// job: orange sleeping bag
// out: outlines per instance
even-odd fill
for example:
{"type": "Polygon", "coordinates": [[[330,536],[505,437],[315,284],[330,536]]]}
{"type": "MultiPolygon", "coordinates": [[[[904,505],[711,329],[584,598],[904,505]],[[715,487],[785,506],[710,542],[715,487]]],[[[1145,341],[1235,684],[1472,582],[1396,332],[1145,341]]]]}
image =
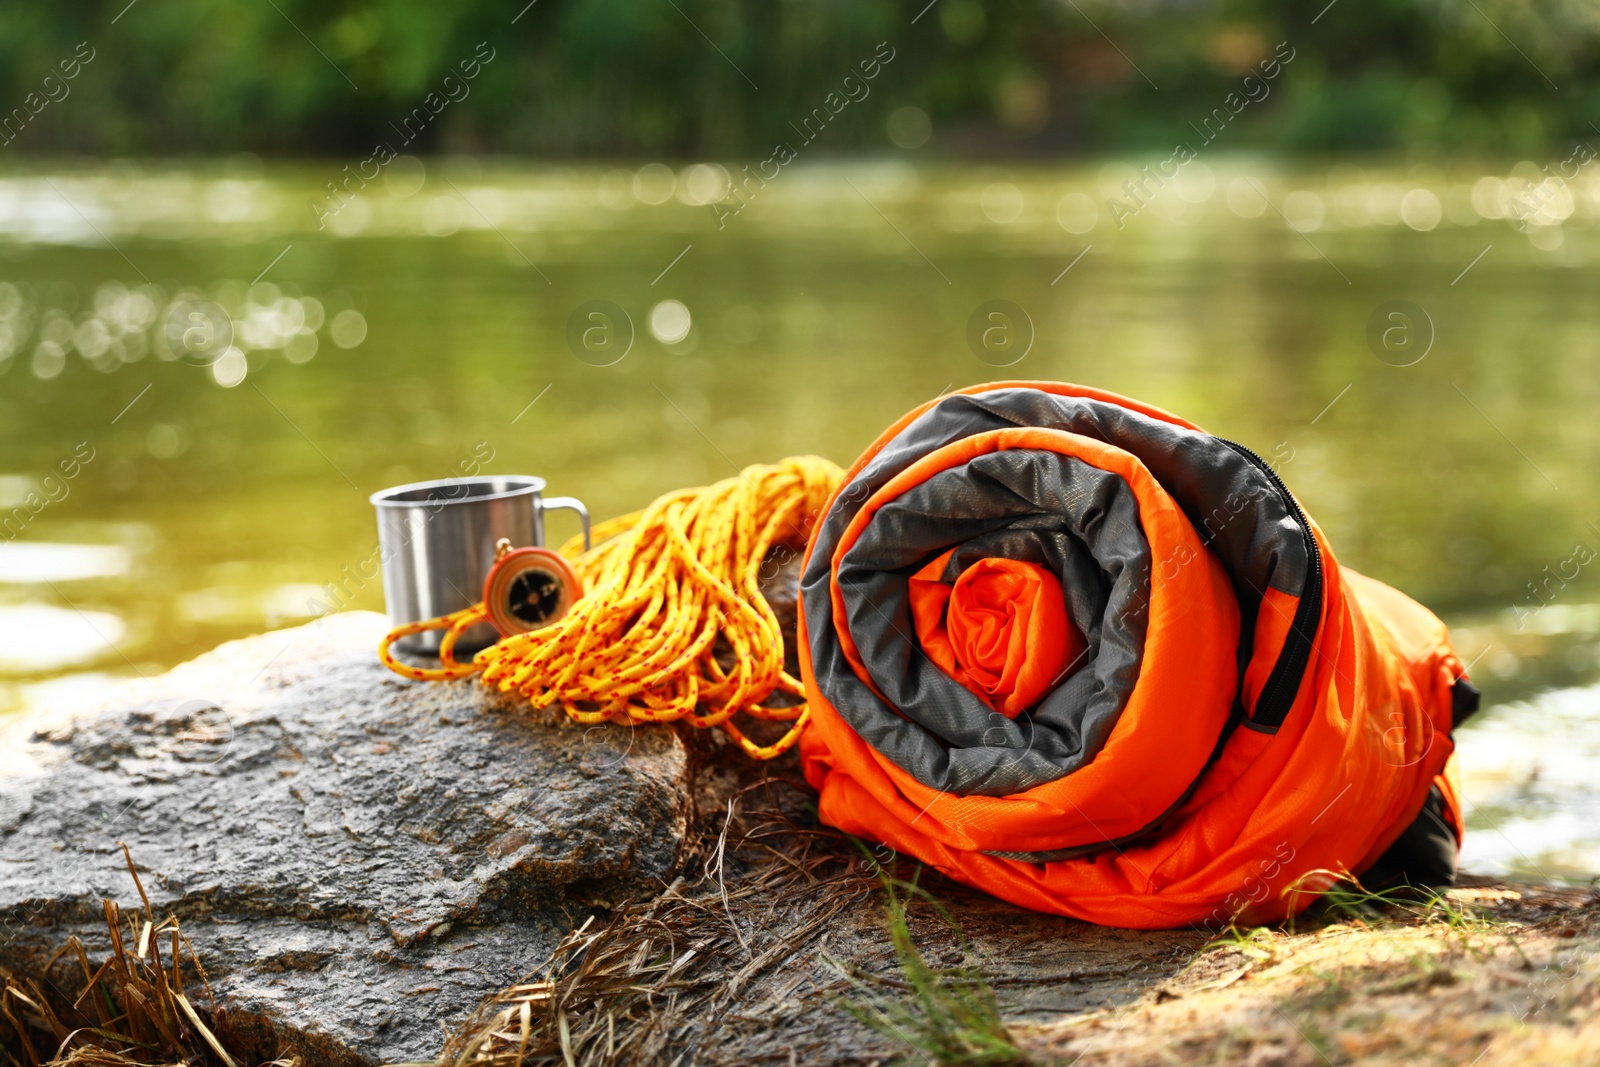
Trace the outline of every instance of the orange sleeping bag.
{"type": "Polygon", "coordinates": [[[1110,925],[1146,928],[1277,920],[1308,904],[1340,874],[1435,883],[1452,879],[1462,820],[1453,779],[1451,730],[1477,703],[1442,622],[1402,594],[1339,566],[1320,531],[1261,457],[1165,412],[1116,395],[1055,382],[978,385],[919,407],[886,431],[854,465],[811,535],[801,582],[800,659],[813,719],[800,749],[824,822],[919,858],[951,877],[1028,907],[1110,925]]]}

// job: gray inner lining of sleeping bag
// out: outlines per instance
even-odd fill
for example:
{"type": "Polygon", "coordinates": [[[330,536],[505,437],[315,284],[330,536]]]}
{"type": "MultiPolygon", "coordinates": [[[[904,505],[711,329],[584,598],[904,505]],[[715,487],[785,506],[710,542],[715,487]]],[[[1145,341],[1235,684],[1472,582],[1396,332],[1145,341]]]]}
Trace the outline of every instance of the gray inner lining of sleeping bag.
{"type": "Polygon", "coordinates": [[[1014,450],[981,455],[965,465],[933,476],[881,508],[840,564],[837,580],[861,661],[897,715],[853,675],[840,680],[861,720],[851,722],[866,740],[922,781],[938,781],[945,792],[1005,796],[1057,778],[1087,763],[1100,749],[1136,684],[1144,644],[1150,554],[1132,490],[1120,477],[1076,459],[1042,451],[1014,450]],[[1027,714],[1010,720],[990,708],[931,661],[916,643],[907,579],[927,561],[954,545],[965,560],[997,555],[1040,563],[1062,580],[1070,617],[1091,645],[1070,676],[1027,714]],[[906,731],[901,715],[925,729],[906,731]]]}
{"type": "MultiPolygon", "coordinates": [[[[1091,759],[1116,719],[1079,722],[1075,732],[1050,723],[1059,762],[1037,757],[1047,729],[1034,727],[1029,712],[1018,718],[1006,740],[1019,748],[992,746],[997,734],[984,734],[1002,719],[963,689],[970,705],[938,703],[903,719],[856,678],[837,640],[829,588],[832,556],[842,534],[864,501],[909,465],[935,449],[973,434],[1021,426],[1054,427],[1108,442],[1135,454],[1174,498],[1227,570],[1242,610],[1241,657],[1248,655],[1255,614],[1267,586],[1300,596],[1312,567],[1300,525],[1265,473],[1219,438],[1158,420],[1109,402],[1012,387],[946,398],[907,426],[843,489],[816,532],[814,549],[800,584],[814,674],[824,695],[856,732],[924,784],[954,794],[1004,795],[1061,777],[1091,759]]],[[[931,673],[943,674],[908,647],[915,637],[907,612],[899,623],[908,646],[903,662],[895,659],[893,633],[886,604],[868,599],[860,612],[848,608],[850,632],[858,645],[882,646],[882,631],[890,631],[885,663],[868,666],[880,689],[921,694],[928,682],[909,676],[913,655],[931,673]]],[[[946,569],[950,577],[982,555],[1012,555],[1018,543],[1008,540],[1014,533],[1039,547],[1041,530],[1060,529],[1037,517],[1017,516],[975,534],[946,569]]],[[[1103,623],[1083,628],[1097,653],[1093,669],[1076,672],[1064,688],[1082,697],[1084,711],[1099,707],[1080,690],[1106,673],[1103,623]]],[[[937,552],[918,544],[918,566],[959,538],[939,534],[937,552]]],[[[931,512],[941,530],[951,517],[943,500],[931,512]]],[[[857,541],[840,566],[841,577],[856,564],[857,541]]],[[[1079,579],[1062,570],[1070,605],[1079,579]]],[[[862,534],[864,541],[883,517],[884,508],[862,534]]],[[[1122,690],[1102,685],[1100,694],[1122,690]]]]}

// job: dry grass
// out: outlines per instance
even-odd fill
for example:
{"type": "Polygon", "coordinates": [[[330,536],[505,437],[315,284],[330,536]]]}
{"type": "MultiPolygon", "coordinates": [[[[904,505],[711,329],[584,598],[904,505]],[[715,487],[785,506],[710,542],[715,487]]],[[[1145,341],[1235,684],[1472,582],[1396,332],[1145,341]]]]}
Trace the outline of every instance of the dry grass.
{"type": "MultiPolygon", "coordinates": [[[[206,1021],[215,1008],[210,983],[175,917],[157,919],[125,845],[124,856],[143,907],[126,912],[111,900],[102,901],[110,953],[97,968],[82,942],[74,935],[48,962],[41,972],[48,975],[63,958],[76,963],[84,977],[76,994],[0,972],[6,983],[0,994],[0,1056],[9,1067],[141,1067],[172,1064],[240,1067],[240,1061],[231,1055],[206,1021]],[[197,1009],[189,991],[193,990],[206,1012],[197,1009]]],[[[276,1061],[272,1067],[298,1067],[297,1061],[276,1061]]]]}
{"type": "Polygon", "coordinates": [[[505,990],[487,1003],[449,1039],[435,1067],[520,1067],[545,1064],[593,1067],[715,1061],[731,1045],[738,1063],[777,1054],[776,1062],[891,1061],[971,1067],[1008,1067],[1025,1062],[1003,1021],[993,991],[978,972],[955,921],[929,892],[880,865],[867,847],[836,832],[803,827],[787,816],[771,795],[782,783],[762,780],[730,798],[721,829],[689,865],[689,871],[653,901],[621,907],[602,923],[591,918],[564,940],[538,976],[505,990]],[[841,960],[826,947],[826,933],[873,926],[856,920],[869,899],[881,891],[885,899],[883,927],[894,961],[885,973],[841,960]],[[809,976],[804,1008],[788,1013],[833,1023],[783,1032],[775,1046],[753,1050],[734,1025],[783,1026],[768,1010],[778,1002],[757,985],[779,973],[790,991],[809,976]],[[914,902],[933,910],[962,949],[964,965],[936,966],[923,955],[911,933],[907,906],[914,902]],[[738,813],[739,802],[758,789],[765,794],[748,815],[738,813]],[[875,1040],[876,1052],[861,1045],[875,1031],[890,1041],[875,1040]],[[848,1034],[850,1016],[870,1029],[848,1034]]]}
{"type": "Polygon", "coordinates": [[[760,782],[730,799],[722,832],[688,864],[695,877],[680,877],[653,901],[622,906],[598,924],[592,917],[560,943],[539,976],[507,989],[488,1002],[448,1040],[437,1063],[441,1067],[507,1067],[542,1064],[633,1065],[670,1063],[688,1046],[709,1040],[751,984],[806,948],[839,913],[869,896],[875,883],[851,864],[849,851],[837,834],[802,828],[769,806],[747,821],[736,814],[742,795],[777,783],[760,782]]]}

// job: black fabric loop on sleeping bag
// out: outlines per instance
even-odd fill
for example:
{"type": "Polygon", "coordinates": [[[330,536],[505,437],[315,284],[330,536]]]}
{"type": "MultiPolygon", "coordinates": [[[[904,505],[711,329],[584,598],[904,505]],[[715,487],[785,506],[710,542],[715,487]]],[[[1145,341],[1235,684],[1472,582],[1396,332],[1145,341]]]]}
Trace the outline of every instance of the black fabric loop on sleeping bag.
{"type": "Polygon", "coordinates": [[[1137,683],[1147,622],[1150,555],[1132,490],[1119,476],[1054,452],[1011,450],[978,456],[966,465],[939,473],[883,506],[839,564],[836,579],[860,659],[888,707],[850,672],[831,676],[824,688],[835,708],[851,707],[857,732],[897,763],[947,792],[1003,796],[1060,778],[1090,761],[1103,745],[1137,683]],[[952,546],[1039,563],[1054,572],[1070,595],[1068,615],[1090,643],[1089,655],[1029,713],[1012,720],[994,711],[930,660],[916,644],[907,579],[922,565],[952,546]]]}
{"type": "Polygon", "coordinates": [[[1463,675],[1455,679],[1452,685],[1452,729],[1458,728],[1469,718],[1479,710],[1481,701],[1481,694],[1474,684],[1463,675]]]}
{"type": "MultiPolygon", "coordinates": [[[[1113,403],[1022,387],[948,396],[900,430],[842,490],[818,526],[801,586],[814,678],[841,716],[865,739],[926,786],[957,794],[1007,795],[1063,776],[1089,761],[1116,719],[1090,718],[1066,728],[1054,723],[1050,732],[1059,746],[1042,757],[1037,742],[1046,731],[1030,727],[1031,714],[1020,715],[1002,748],[980,743],[998,716],[972,696],[970,704],[929,705],[933,729],[885,704],[856,678],[837,638],[830,588],[834,550],[860,506],[899,473],[930,452],[971,435],[1017,427],[1050,427],[1103,441],[1136,455],[1169,494],[1225,569],[1240,605],[1239,664],[1247,663],[1252,652],[1255,622],[1266,588],[1303,597],[1311,580],[1315,549],[1292,504],[1268,472],[1221,439],[1158,420],[1113,403]],[[976,735],[978,747],[962,744],[976,735]],[[1027,754],[1020,760],[1014,742],[1027,754]]],[[[867,608],[843,620],[858,645],[891,626],[867,608]]],[[[937,554],[931,543],[903,546],[903,556],[919,565],[937,554]]],[[[1101,678],[1106,645],[1101,631],[1091,678],[1101,678]]],[[[993,537],[1010,528],[1002,521],[971,535],[993,537]]],[[[868,672],[893,674],[893,641],[886,662],[868,672]]],[[[948,517],[941,500],[926,507],[942,523],[948,517]]],[[[883,514],[882,509],[860,538],[866,542],[883,514]]],[[[958,538],[935,536],[941,551],[958,538]]],[[[1103,625],[1083,629],[1092,641],[1103,625]]],[[[1085,699],[1084,714],[1103,705],[1085,699]]],[[[1083,687],[1082,670],[1067,685],[1083,687]]],[[[913,696],[928,686],[916,677],[913,696]]],[[[909,615],[900,624],[910,641],[909,615]]],[[[1172,562],[1152,560],[1157,572],[1172,562]]],[[[1038,522],[1015,514],[1008,521],[1038,522]]],[[[1064,503],[1047,505],[1044,510],[1063,510],[1064,503]]],[[[975,498],[965,505],[982,510],[975,498]]]]}
{"type": "Polygon", "coordinates": [[[1431,788],[1418,815],[1384,853],[1368,868],[1360,874],[1360,887],[1371,892],[1379,892],[1403,885],[1424,888],[1443,888],[1453,886],[1457,880],[1459,843],[1447,820],[1445,799],[1436,783],[1431,788]]]}

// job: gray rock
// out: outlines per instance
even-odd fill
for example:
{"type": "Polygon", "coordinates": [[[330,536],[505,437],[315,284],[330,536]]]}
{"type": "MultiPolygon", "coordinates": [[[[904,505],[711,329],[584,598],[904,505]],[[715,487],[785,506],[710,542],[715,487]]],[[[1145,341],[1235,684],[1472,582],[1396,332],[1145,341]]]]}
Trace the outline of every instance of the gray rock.
{"type": "Polygon", "coordinates": [[[70,933],[104,952],[102,898],[136,900],[117,842],[127,843],[157,912],[177,916],[211,977],[231,1040],[256,1061],[296,1051],[312,1063],[357,1064],[432,1058],[443,1032],[491,993],[527,974],[592,907],[657,894],[676,870],[690,818],[690,767],[685,748],[672,729],[587,728],[490,693],[476,682],[411,683],[381,668],[373,650],[386,625],[377,614],[353,613],[229,644],[159,678],[133,684],[97,711],[14,722],[0,737],[0,967],[35,977],[70,933]]]}

